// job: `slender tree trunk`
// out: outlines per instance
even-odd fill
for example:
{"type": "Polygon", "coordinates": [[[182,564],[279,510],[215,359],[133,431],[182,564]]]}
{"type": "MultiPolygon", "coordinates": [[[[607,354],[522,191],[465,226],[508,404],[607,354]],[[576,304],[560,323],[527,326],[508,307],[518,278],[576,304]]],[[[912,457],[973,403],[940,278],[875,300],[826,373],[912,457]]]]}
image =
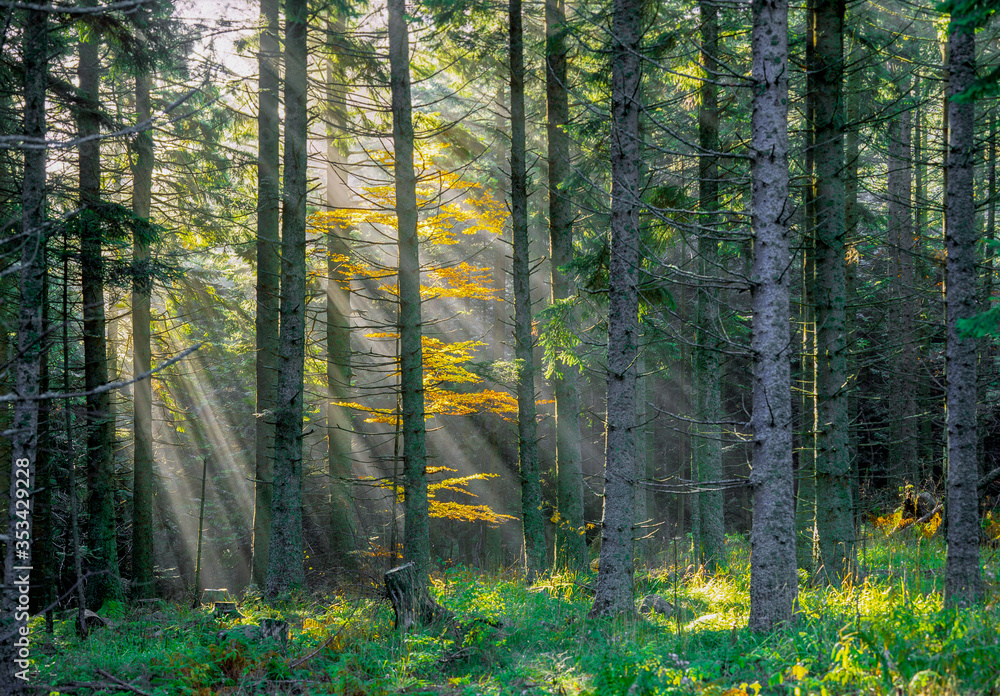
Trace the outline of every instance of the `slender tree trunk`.
{"type": "MultiPolygon", "coordinates": [[[[717,92],[714,75],[718,70],[716,59],[719,47],[718,26],[718,6],[714,0],[700,0],[701,28],[701,62],[707,78],[700,86],[701,98],[699,109],[699,145],[702,151],[699,160],[699,201],[702,228],[698,241],[699,273],[703,276],[715,276],[718,262],[718,235],[719,171],[716,153],[719,149],[719,114],[717,92]]],[[[695,347],[695,378],[697,382],[697,418],[700,422],[696,444],[696,467],[698,481],[714,481],[722,478],[722,459],[721,432],[718,424],[721,419],[722,362],[718,337],[719,309],[718,290],[709,286],[698,288],[696,325],[699,334],[695,347]]],[[[701,544],[704,563],[709,572],[715,572],[724,558],[724,527],[722,490],[702,490],[699,495],[701,544]]]]}
{"type": "MultiPolygon", "coordinates": [[[[949,157],[950,129],[950,81],[952,77],[950,69],[950,36],[941,41],[942,67],[942,110],[941,114],[942,122],[941,139],[942,147],[941,151],[942,187],[947,198],[950,161],[949,157]]],[[[942,226],[942,238],[946,237],[947,231],[948,217],[946,213],[941,218],[942,226]]]]}
{"type": "Polygon", "coordinates": [[[839,581],[851,569],[855,557],[851,491],[846,353],[846,311],[845,222],[844,123],[842,87],[844,68],[843,44],[844,0],[816,4],[816,59],[814,129],[816,173],[816,254],[817,388],[818,414],[816,480],[816,522],[820,556],[828,580],[839,581]]]}
{"type": "Polygon", "coordinates": [[[649,562],[649,544],[646,538],[650,511],[647,504],[647,489],[644,481],[647,477],[645,469],[648,441],[646,435],[647,430],[646,385],[649,378],[646,374],[646,341],[641,337],[636,362],[637,379],[636,386],[636,415],[635,448],[636,485],[634,491],[634,514],[635,540],[634,555],[637,566],[649,562]]]}
{"type": "Polygon", "coordinates": [[[634,493],[636,478],[635,446],[636,428],[636,359],[639,337],[638,310],[639,222],[640,196],[639,163],[640,144],[639,129],[641,65],[641,3],[637,0],[614,0],[612,26],[611,166],[612,172],[611,233],[609,269],[606,453],[602,540],[595,597],[590,616],[622,615],[633,612],[633,547],[634,493]]]}
{"type": "MultiPolygon", "coordinates": [[[[511,258],[508,233],[502,228],[487,252],[492,268],[492,286],[495,291],[497,300],[492,303],[492,323],[489,334],[490,360],[504,362],[509,341],[510,305],[506,290],[507,280],[510,275],[509,262],[511,258]]],[[[503,475],[511,468],[507,462],[507,448],[502,444],[507,438],[508,423],[498,418],[489,420],[488,431],[491,448],[489,471],[500,475],[493,483],[500,502],[499,511],[506,513],[504,506],[507,487],[503,475]]],[[[500,168],[502,162],[510,161],[506,146],[504,108],[506,103],[504,75],[496,75],[497,91],[495,102],[495,117],[496,167],[500,168]]],[[[503,526],[486,526],[485,544],[498,565],[502,563],[505,552],[503,526]]]]}
{"type": "MultiPolygon", "coordinates": [[[[815,241],[812,231],[815,219],[812,202],[813,196],[810,190],[806,195],[804,225],[809,231],[802,236],[802,287],[800,307],[801,331],[800,376],[800,443],[798,449],[798,465],[795,477],[797,488],[795,511],[796,550],[797,566],[812,573],[815,567],[816,523],[816,422],[817,418],[816,385],[816,353],[815,348],[816,332],[815,309],[815,241]]],[[[813,177],[809,174],[807,188],[811,189],[813,177]]],[[[807,166],[809,172],[813,167],[807,166]]]]}
{"type": "Polygon", "coordinates": [[[520,0],[510,0],[509,9],[511,111],[511,207],[515,312],[515,356],[517,361],[518,437],[523,529],[527,578],[530,584],[545,568],[546,552],[537,444],[531,304],[525,142],[523,41],[520,0]]]}
{"type": "MultiPolygon", "coordinates": [[[[498,301],[494,304],[493,323],[490,331],[491,359],[495,361],[502,361],[506,359],[507,353],[506,348],[509,341],[510,305],[506,290],[507,280],[510,275],[509,263],[511,259],[510,244],[504,229],[500,233],[490,249],[493,285],[498,301]]],[[[504,114],[506,104],[504,75],[499,73],[496,77],[497,91],[495,102],[495,139],[497,143],[496,165],[499,170],[502,162],[509,162],[509,154],[506,147],[507,142],[505,129],[506,121],[504,114]]]]}
{"type": "Polygon", "coordinates": [[[413,158],[414,138],[410,82],[409,40],[405,12],[405,0],[388,0],[388,29],[393,122],[394,165],[398,232],[398,262],[401,412],[403,437],[404,513],[404,562],[415,562],[417,569],[417,578],[426,583],[430,560],[423,379],[421,302],[419,286],[420,276],[417,229],[416,180],[413,158]]]}
{"type": "Polygon", "coordinates": [[[900,346],[894,362],[894,378],[899,407],[896,412],[897,420],[892,423],[892,444],[889,455],[888,473],[890,489],[894,489],[913,479],[913,470],[917,457],[915,442],[915,425],[916,409],[914,387],[911,377],[915,358],[913,328],[914,313],[912,304],[913,282],[912,248],[913,239],[911,198],[912,194],[911,143],[910,113],[904,110],[889,123],[889,151],[887,184],[889,221],[887,242],[889,246],[892,283],[890,290],[893,298],[893,304],[890,311],[891,323],[896,329],[900,346]]]}
{"type": "MultiPolygon", "coordinates": [[[[661,459],[656,434],[656,414],[655,407],[658,390],[655,371],[651,370],[643,381],[645,387],[640,393],[643,404],[644,419],[639,422],[644,424],[639,436],[645,440],[645,460],[637,459],[637,470],[644,473],[646,479],[651,481],[657,477],[658,465],[661,459]],[[650,411],[651,406],[654,410],[650,411]]],[[[656,492],[653,488],[640,486],[645,502],[646,518],[654,525],[658,525],[664,518],[657,504],[656,492]]],[[[652,535],[645,545],[645,553],[650,554],[655,553],[658,547],[662,545],[662,535],[658,526],[645,530],[639,530],[642,537],[652,535]]],[[[644,363],[644,367],[656,362],[648,358],[644,363]]],[[[650,335],[649,342],[656,340],[650,335]]],[[[640,411],[637,407],[637,419],[640,411]]]]}
{"type": "Polygon", "coordinates": [[[850,64],[854,66],[848,80],[847,93],[845,97],[847,115],[845,166],[846,175],[845,186],[845,231],[847,242],[845,257],[847,358],[850,362],[849,373],[845,387],[848,391],[849,446],[850,450],[852,498],[855,521],[855,536],[860,531],[860,512],[858,506],[860,491],[859,470],[857,460],[857,429],[853,426],[857,418],[858,406],[854,387],[857,377],[857,366],[853,357],[857,326],[857,277],[860,258],[858,248],[858,173],[861,72],[857,65],[860,52],[857,48],[857,38],[852,31],[851,39],[850,64]]]}
{"type": "Polygon", "coordinates": [[[284,160],[281,225],[282,240],[279,347],[280,353],[275,418],[270,549],[267,569],[266,594],[272,598],[304,584],[302,512],[302,448],[306,281],[307,119],[307,31],[308,9],[306,0],[285,0],[285,69],[284,92],[285,118],[284,160]]]}
{"type": "MultiPolygon", "coordinates": [[[[0,311],[0,361],[8,365],[14,356],[14,347],[16,343],[16,335],[17,309],[14,302],[8,302],[0,311]],[[14,329],[13,333],[7,329],[14,329]]],[[[0,403],[0,432],[11,431],[14,407],[10,402],[0,403]]],[[[0,504],[0,508],[6,509],[8,501],[5,496],[10,487],[9,472],[5,467],[0,466],[0,495],[4,496],[0,504]]],[[[0,279],[0,291],[6,296],[15,297],[17,279],[12,273],[0,279]]],[[[10,393],[14,384],[14,374],[10,369],[0,371],[0,393],[10,393]]],[[[7,462],[11,455],[11,438],[0,437],[0,462],[7,462]]],[[[2,533],[6,534],[6,527],[2,527],[2,533]]]]}
{"type": "Polygon", "coordinates": [[[102,575],[92,576],[87,587],[88,604],[96,610],[107,600],[122,600],[123,594],[119,577],[114,499],[114,440],[115,420],[109,392],[93,393],[96,388],[108,382],[108,364],[104,288],[104,267],[102,249],[101,177],[99,111],[100,59],[98,34],[90,30],[79,43],[78,79],[82,102],[78,111],[79,146],[79,195],[81,208],[81,252],[84,350],[87,424],[88,523],[86,536],[90,556],[89,571],[102,571],[102,575]]]}
{"type": "MultiPolygon", "coordinates": [[[[83,569],[82,546],[80,539],[76,454],[73,423],[72,400],[66,399],[63,404],[65,453],[66,457],[67,489],[70,506],[70,518],[67,533],[69,545],[73,552],[73,578],[76,584],[77,618],[76,622],[77,634],[84,636],[84,618],[86,605],[83,569]]],[[[70,352],[71,346],[69,339],[70,310],[69,293],[69,241],[67,230],[63,229],[62,245],[63,260],[62,269],[61,309],[62,325],[62,390],[67,394],[71,392],[70,352]]]]}
{"type": "MultiPolygon", "coordinates": [[[[132,594],[135,599],[153,596],[154,566],[153,529],[153,507],[154,461],[152,426],[152,379],[146,379],[134,384],[134,449],[132,519],[132,594]]],[[[150,324],[150,304],[152,284],[148,266],[150,254],[149,241],[143,234],[135,234],[133,241],[133,258],[138,270],[132,293],[133,375],[145,373],[151,369],[150,324]]],[[[154,160],[152,130],[146,129],[137,134],[135,145],[136,161],[133,171],[133,212],[138,219],[149,220],[151,210],[151,189],[154,160]]],[[[138,75],[135,83],[137,122],[142,123],[151,119],[150,87],[151,76],[147,73],[138,75]]]]}
{"type": "Polygon", "coordinates": [[[750,629],[756,632],[766,632],[791,619],[797,592],[795,550],[790,388],[789,274],[788,143],[787,127],[788,101],[787,2],[783,0],[753,0],[752,77],[754,84],[752,128],[752,223],[754,246],[752,275],[753,319],[752,347],[754,380],[752,426],[754,440],[751,484],[753,491],[753,523],[751,533],[750,629]]]}
{"type": "Polygon", "coordinates": [[[901,294],[899,332],[903,342],[899,353],[901,360],[897,373],[900,378],[898,394],[902,410],[899,452],[903,458],[900,469],[906,480],[915,481],[918,477],[918,452],[916,427],[918,416],[913,366],[917,364],[916,298],[914,264],[914,245],[913,164],[911,113],[906,111],[900,114],[900,149],[903,156],[901,162],[903,166],[900,177],[901,211],[898,245],[899,272],[898,285],[901,294]]]}
{"type": "MultiPolygon", "coordinates": [[[[919,101],[914,116],[914,175],[915,225],[914,244],[922,247],[927,229],[927,214],[925,206],[926,196],[925,192],[926,166],[923,159],[927,150],[927,131],[923,124],[922,111],[919,101]]],[[[921,481],[928,481],[932,475],[933,468],[932,463],[938,454],[933,435],[934,423],[931,417],[921,417],[917,429],[917,452],[920,462],[920,473],[921,481]]],[[[916,385],[916,401],[919,412],[924,413],[932,408],[928,403],[930,399],[930,384],[926,378],[920,378],[916,385]]],[[[921,360],[926,360],[928,351],[928,331],[923,330],[919,332],[919,352],[921,360]]]]}
{"type": "MultiPolygon", "coordinates": [[[[58,588],[57,559],[54,541],[55,533],[55,520],[52,509],[53,491],[57,484],[53,465],[51,429],[52,400],[45,400],[38,404],[37,456],[35,464],[35,491],[32,502],[32,535],[33,539],[32,560],[33,573],[40,581],[32,584],[32,602],[35,607],[34,611],[51,605],[57,596],[58,588]]],[[[51,329],[49,302],[50,278],[47,269],[43,280],[42,303],[42,333],[44,337],[39,360],[39,393],[47,393],[50,389],[49,352],[51,341],[48,335],[51,329]]],[[[50,608],[45,615],[47,632],[53,631],[53,616],[50,608]]]]}
{"type": "MultiPolygon", "coordinates": [[[[996,161],[997,153],[997,121],[995,112],[990,114],[989,129],[987,188],[987,209],[985,237],[990,243],[996,240],[996,221],[997,171],[996,161]]],[[[985,274],[983,311],[992,310],[995,285],[995,253],[991,248],[986,251],[985,266],[985,274]]],[[[985,351],[986,359],[987,383],[993,383],[996,378],[996,372],[992,355],[994,351],[992,345],[988,344],[985,351]]]]}
{"type": "MultiPolygon", "coordinates": [[[[565,130],[569,123],[569,110],[567,85],[567,49],[565,39],[567,31],[564,0],[545,0],[546,39],[546,75],[550,256],[551,262],[551,297],[553,304],[572,297],[576,292],[575,284],[564,268],[573,260],[573,202],[569,188],[571,171],[569,137],[565,130]]],[[[578,376],[574,367],[564,367],[561,375],[553,379],[556,416],[556,442],[558,509],[560,521],[556,564],[580,570],[586,567],[587,555],[583,516],[583,487],[578,376]]]]}
{"type": "Polygon", "coordinates": [[[805,13],[806,29],[806,60],[805,127],[803,131],[805,183],[802,194],[803,202],[802,243],[802,288],[800,310],[802,333],[800,405],[800,442],[798,447],[797,490],[795,516],[797,565],[812,573],[815,564],[816,548],[816,493],[817,373],[816,350],[816,198],[814,189],[816,169],[815,135],[814,131],[816,98],[816,0],[808,0],[805,13]]]}
{"type": "Polygon", "coordinates": [[[259,76],[258,133],[258,185],[256,259],[257,263],[255,332],[256,340],[256,400],[254,514],[251,571],[252,580],[260,589],[266,584],[271,528],[271,511],[274,441],[274,413],[278,373],[279,295],[280,268],[279,119],[279,89],[278,0],[261,0],[261,17],[262,29],[258,62],[259,76]]]}
{"type": "Polygon", "coordinates": [[[47,12],[41,10],[28,10],[22,36],[24,68],[24,136],[37,147],[24,149],[21,231],[22,235],[17,347],[15,363],[15,394],[19,397],[14,406],[10,490],[7,531],[11,538],[5,545],[3,594],[0,610],[0,693],[18,693],[28,685],[29,651],[26,647],[23,656],[17,643],[27,631],[28,611],[20,608],[19,594],[30,586],[32,507],[30,493],[35,487],[35,467],[38,456],[39,403],[33,397],[38,395],[44,347],[43,309],[46,261],[45,194],[47,150],[44,146],[46,135],[45,101],[48,70],[47,12]]]}
{"type": "MultiPolygon", "coordinates": [[[[989,244],[995,239],[996,187],[996,111],[990,113],[987,134],[986,181],[987,193],[984,238],[984,244],[979,247],[982,251],[983,279],[981,289],[980,310],[986,312],[992,310],[992,300],[994,289],[994,253],[989,244]]],[[[997,376],[995,366],[993,341],[988,338],[979,340],[978,351],[979,374],[978,372],[979,393],[985,394],[996,381],[997,376]]],[[[977,427],[977,460],[979,464],[978,476],[985,474],[988,469],[986,448],[988,432],[985,422],[978,422],[977,427]]]]}
{"type": "MultiPolygon", "coordinates": [[[[335,404],[350,400],[351,391],[351,303],[350,274],[345,270],[350,254],[349,227],[329,226],[327,233],[327,284],[326,307],[327,379],[330,399],[327,409],[329,500],[330,506],[328,528],[330,549],[335,562],[348,569],[356,566],[352,553],[356,547],[351,511],[352,503],[350,479],[352,475],[352,427],[349,408],[335,404]]],[[[328,104],[331,133],[327,143],[326,198],[331,211],[350,207],[350,191],[347,185],[347,163],[338,140],[346,135],[346,95],[340,66],[331,58],[327,67],[328,104]]],[[[328,26],[331,38],[331,55],[341,56],[339,42],[344,30],[342,21],[331,21],[328,26]]]]}
{"type": "MultiPolygon", "coordinates": [[[[996,239],[996,221],[997,169],[996,165],[997,147],[997,127],[996,112],[990,115],[989,128],[987,191],[987,212],[985,236],[987,240],[992,241],[996,239]]],[[[995,253],[992,249],[987,251],[987,256],[985,262],[986,269],[984,310],[991,310],[995,280],[994,261],[995,253]]],[[[995,376],[991,361],[987,368],[991,377],[995,376]]],[[[987,355],[991,354],[988,349],[987,355]]]]}
{"type": "MultiPolygon", "coordinates": [[[[947,553],[945,591],[947,604],[962,606],[978,602],[983,591],[979,559],[979,529],[977,483],[978,463],[976,459],[977,434],[976,423],[977,342],[973,337],[963,339],[959,334],[958,322],[977,313],[976,283],[974,177],[974,104],[949,101],[948,108],[950,125],[946,197],[946,274],[947,345],[946,354],[948,446],[947,553]]],[[[952,26],[949,30],[949,73],[948,96],[952,97],[969,87],[975,78],[975,39],[971,29],[952,26]]]]}

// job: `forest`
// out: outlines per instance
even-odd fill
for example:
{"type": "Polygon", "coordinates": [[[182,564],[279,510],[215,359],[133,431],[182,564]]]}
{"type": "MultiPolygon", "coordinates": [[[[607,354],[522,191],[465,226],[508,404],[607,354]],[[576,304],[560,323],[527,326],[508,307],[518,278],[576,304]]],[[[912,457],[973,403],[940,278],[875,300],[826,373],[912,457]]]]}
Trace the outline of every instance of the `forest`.
{"type": "Polygon", "coordinates": [[[1000,47],[996,0],[535,0],[0,0],[0,487],[1,503],[0,694],[187,696],[258,694],[743,696],[1000,694],[1000,389],[997,167],[1000,47]]]}

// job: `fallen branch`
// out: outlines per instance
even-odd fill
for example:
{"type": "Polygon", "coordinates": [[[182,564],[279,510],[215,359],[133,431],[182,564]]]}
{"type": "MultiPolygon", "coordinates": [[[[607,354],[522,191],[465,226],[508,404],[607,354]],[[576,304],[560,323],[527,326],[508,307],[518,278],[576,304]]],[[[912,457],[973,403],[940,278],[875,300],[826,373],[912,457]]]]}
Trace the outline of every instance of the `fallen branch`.
{"type": "Polygon", "coordinates": [[[1000,467],[998,467],[983,476],[977,483],[977,490],[983,490],[1000,477],[1000,467]]]}
{"type": "Polygon", "coordinates": [[[96,670],[98,674],[110,680],[114,683],[125,689],[141,696],[152,696],[151,693],[140,689],[119,679],[113,675],[101,669],[96,670]]]}
{"type": "Polygon", "coordinates": [[[890,535],[897,533],[914,525],[915,524],[925,524],[936,514],[943,511],[943,504],[939,503],[935,508],[921,518],[917,519],[912,518],[904,522],[898,527],[890,532],[890,535]]]}
{"type": "Polygon", "coordinates": [[[141,690],[137,692],[129,685],[123,686],[119,684],[105,681],[99,682],[73,681],[51,687],[51,689],[61,692],[76,691],[86,689],[95,692],[101,692],[110,691],[119,693],[123,691],[142,694],[146,696],[151,696],[153,695],[141,690]]]}

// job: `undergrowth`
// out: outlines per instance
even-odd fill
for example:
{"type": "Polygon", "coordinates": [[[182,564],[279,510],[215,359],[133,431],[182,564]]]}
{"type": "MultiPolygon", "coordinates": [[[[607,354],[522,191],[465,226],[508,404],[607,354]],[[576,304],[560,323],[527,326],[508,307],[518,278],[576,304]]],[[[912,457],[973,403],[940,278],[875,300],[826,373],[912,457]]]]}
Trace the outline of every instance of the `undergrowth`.
{"type": "Polygon", "coordinates": [[[388,601],[347,598],[300,598],[272,606],[248,596],[239,605],[243,618],[219,620],[204,609],[165,607],[161,613],[130,613],[81,642],[70,619],[56,622],[54,634],[45,634],[42,623],[33,625],[34,684],[51,686],[51,693],[97,693],[83,684],[108,683],[107,674],[156,696],[272,693],[368,695],[393,694],[540,694],[758,696],[770,694],[855,694],[929,696],[956,694],[1000,694],[1000,647],[994,553],[984,548],[986,596],[981,607],[957,611],[942,606],[944,542],[915,533],[896,538],[877,531],[864,547],[859,578],[833,589],[802,572],[796,622],[768,636],[753,635],[746,629],[749,606],[749,551],[744,539],[730,538],[728,566],[712,578],[696,572],[683,560],[636,574],[636,597],[655,593],[679,608],[672,615],[612,620],[588,619],[593,577],[554,573],[528,588],[514,575],[490,575],[460,567],[433,574],[436,599],[463,619],[461,628],[438,626],[400,636],[393,628],[393,613],[388,601]],[[234,629],[279,616],[291,626],[289,644],[255,640],[234,629]]]}

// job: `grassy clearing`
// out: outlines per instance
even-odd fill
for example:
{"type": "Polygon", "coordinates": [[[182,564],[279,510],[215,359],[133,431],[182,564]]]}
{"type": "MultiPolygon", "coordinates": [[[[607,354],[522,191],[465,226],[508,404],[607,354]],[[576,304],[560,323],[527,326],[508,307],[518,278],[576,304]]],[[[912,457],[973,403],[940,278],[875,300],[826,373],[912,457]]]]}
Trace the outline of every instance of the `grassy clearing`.
{"type": "Polygon", "coordinates": [[[385,601],[301,598],[276,607],[248,598],[239,605],[245,619],[215,620],[207,611],[168,606],[161,615],[123,615],[112,629],[99,629],[84,643],[75,638],[70,621],[58,622],[52,637],[35,625],[33,655],[40,672],[35,683],[71,686],[64,693],[90,693],[72,683],[100,681],[99,669],[157,695],[284,693],[366,695],[389,694],[579,694],[643,696],[681,694],[713,696],[835,694],[1000,694],[1000,656],[995,553],[984,548],[987,597],[982,607],[956,612],[942,608],[944,543],[915,533],[889,539],[877,531],[864,553],[865,580],[837,589],[814,586],[803,573],[797,622],[767,638],[751,635],[747,630],[749,557],[746,541],[731,538],[729,569],[710,579],[686,569],[685,561],[637,575],[637,597],[654,592],[682,607],[678,616],[608,621],[588,620],[590,577],[557,574],[528,589],[515,577],[497,577],[458,567],[434,575],[437,599],[468,621],[462,630],[431,629],[402,636],[393,631],[391,606],[385,601]],[[281,616],[292,626],[289,646],[235,638],[218,641],[218,631],[281,616]],[[472,617],[504,624],[499,629],[472,617]]]}

